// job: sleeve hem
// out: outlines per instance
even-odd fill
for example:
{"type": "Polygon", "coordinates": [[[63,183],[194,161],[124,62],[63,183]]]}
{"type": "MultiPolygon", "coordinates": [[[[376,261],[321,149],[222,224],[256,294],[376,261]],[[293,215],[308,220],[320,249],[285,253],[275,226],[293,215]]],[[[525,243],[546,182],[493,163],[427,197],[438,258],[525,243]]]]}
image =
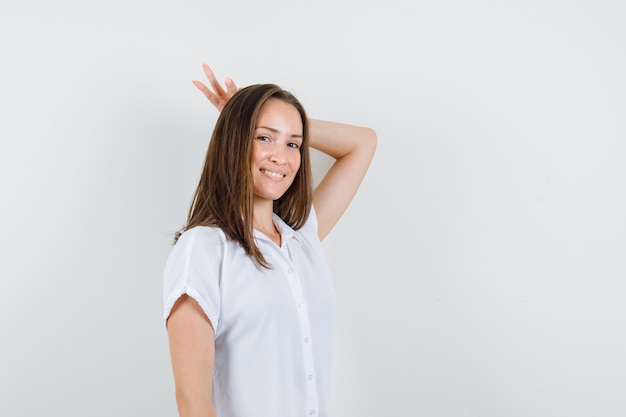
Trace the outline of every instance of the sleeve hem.
{"type": "Polygon", "coordinates": [[[199,305],[210,322],[215,332],[217,331],[219,320],[217,315],[212,313],[207,302],[201,297],[198,291],[191,287],[185,286],[171,293],[164,310],[164,325],[166,325],[172,309],[177,300],[183,295],[186,294],[195,300],[199,305]]]}

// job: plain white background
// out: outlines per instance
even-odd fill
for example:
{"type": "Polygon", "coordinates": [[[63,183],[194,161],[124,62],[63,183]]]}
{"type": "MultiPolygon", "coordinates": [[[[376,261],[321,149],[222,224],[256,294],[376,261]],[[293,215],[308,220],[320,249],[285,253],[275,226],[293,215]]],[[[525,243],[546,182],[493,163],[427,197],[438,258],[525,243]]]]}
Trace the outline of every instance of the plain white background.
{"type": "Polygon", "coordinates": [[[626,416],[626,263],[626,165],[626,3],[618,0],[413,1],[255,1],[37,0],[29,2],[3,2],[0,12],[0,317],[0,416],[175,416],[176,412],[166,336],[161,317],[161,278],[173,233],[182,225],[217,114],[190,82],[202,77],[201,61],[211,63],[220,78],[229,75],[241,85],[271,81],[297,93],[311,116],[374,127],[379,135],[379,148],[370,172],[348,212],[324,243],[335,278],[338,299],[332,397],[333,416],[533,417],[626,416]]]}

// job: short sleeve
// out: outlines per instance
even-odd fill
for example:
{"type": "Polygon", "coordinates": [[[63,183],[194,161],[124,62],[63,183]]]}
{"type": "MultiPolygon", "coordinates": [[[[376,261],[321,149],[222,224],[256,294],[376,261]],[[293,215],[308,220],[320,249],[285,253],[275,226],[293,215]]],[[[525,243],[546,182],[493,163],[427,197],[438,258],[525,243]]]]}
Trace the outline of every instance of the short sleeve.
{"type": "Polygon", "coordinates": [[[176,301],[184,294],[186,294],[196,300],[210,321],[215,331],[217,332],[221,302],[220,292],[221,270],[224,248],[225,237],[219,228],[209,227],[194,227],[181,235],[172,250],[165,266],[163,299],[164,303],[164,321],[166,322],[176,301]]]}
{"type": "Polygon", "coordinates": [[[306,236],[310,239],[319,240],[318,229],[318,225],[316,213],[313,205],[311,205],[311,209],[308,217],[305,223],[299,230],[300,233],[306,236]]]}

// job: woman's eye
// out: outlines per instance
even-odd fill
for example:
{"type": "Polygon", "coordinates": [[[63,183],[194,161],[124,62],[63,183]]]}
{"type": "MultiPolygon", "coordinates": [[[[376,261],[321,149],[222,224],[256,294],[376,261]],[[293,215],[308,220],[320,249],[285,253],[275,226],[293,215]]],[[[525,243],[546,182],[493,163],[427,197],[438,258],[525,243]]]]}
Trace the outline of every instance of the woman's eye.
{"type": "Polygon", "coordinates": [[[294,142],[291,143],[290,142],[288,146],[294,149],[298,149],[299,148],[299,144],[294,142]]]}
{"type": "Polygon", "coordinates": [[[270,140],[270,138],[268,136],[262,135],[257,138],[260,140],[266,142],[270,140]]]}

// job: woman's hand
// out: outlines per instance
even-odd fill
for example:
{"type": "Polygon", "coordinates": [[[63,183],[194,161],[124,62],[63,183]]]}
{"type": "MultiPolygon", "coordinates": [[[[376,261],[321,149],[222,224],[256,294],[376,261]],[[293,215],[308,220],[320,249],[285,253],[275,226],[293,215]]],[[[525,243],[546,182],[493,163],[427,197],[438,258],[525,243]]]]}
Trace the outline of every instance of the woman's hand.
{"type": "Polygon", "coordinates": [[[225,80],[225,84],[226,90],[220,85],[208,64],[203,63],[202,67],[210,83],[212,90],[203,83],[194,79],[192,82],[206,97],[216,108],[220,113],[227,102],[238,90],[233,80],[227,77],[225,80]]]}

